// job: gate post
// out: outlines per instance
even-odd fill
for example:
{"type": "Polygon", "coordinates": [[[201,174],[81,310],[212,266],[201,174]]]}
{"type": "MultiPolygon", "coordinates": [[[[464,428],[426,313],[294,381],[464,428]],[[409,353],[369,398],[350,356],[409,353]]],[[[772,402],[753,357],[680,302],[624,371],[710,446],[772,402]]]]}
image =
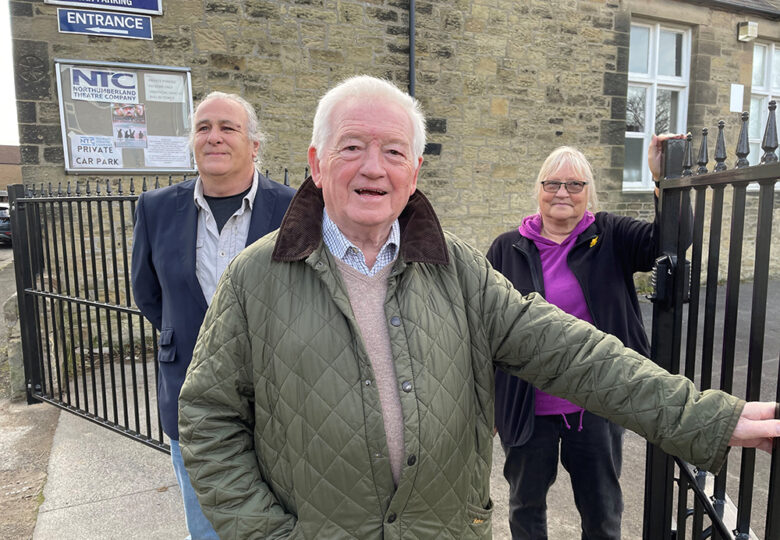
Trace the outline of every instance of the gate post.
{"type": "MultiPolygon", "coordinates": [[[[685,264],[678,257],[678,227],[682,213],[688,209],[681,209],[681,194],[679,190],[664,191],[662,182],[659,196],[660,242],[660,256],[674,257],[678,262],[673,268],[672,283],[667,283],[667,297],[653,302],[653,317],[651,337],[651,359],[669,372],[674,372],[675,362],[679,368],[679,341],[681,333],[681,301],[679,292],[683,290],[682,276],[685,264]]],[[[643,520],[643,540],[671,539],[672,535],[671,528],[673,514],[674,459],[656,446],[648,443],[646,452],[645,501],[643,520]]],[[[664,142],[662,161],[662,178],[679,178],[682,172],[684,140],[671,139],[664,142]]],[[[655,280],[662,280],[663,276],[657,275],[655,280]]]]}
{"type": "Polygon", "coordinates": [[[34,393],[42,390],[41,358],[39,345],[36,335],[35,299],[31,296],[26,294],[25,290],[32,287],[33,274],[34,270],[32,263],[36,254],[32,252],[28,226],[28,208],[17,200],[24,198],[25,194],[25,187],[21,184],[8,185],[12,234],[12,238],[19,316],[20,330],[26,385],[27,403],[32,404],[40,402],[34,398],[34,393]]]}

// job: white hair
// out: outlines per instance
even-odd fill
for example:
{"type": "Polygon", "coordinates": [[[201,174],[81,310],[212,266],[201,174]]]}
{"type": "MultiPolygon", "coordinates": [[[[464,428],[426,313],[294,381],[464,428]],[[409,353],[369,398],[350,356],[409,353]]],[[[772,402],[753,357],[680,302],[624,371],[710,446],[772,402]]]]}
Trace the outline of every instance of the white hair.
{"type": "Polygon", "coordinates": [[[348,100],[375,100],[379,102],[389,102],[399,105],[407,114],[413,126],[412,149],[415,164],[423,154],[426,142],[425,123],[424,114],[418,101],[387,80],[367,75],[360,75],[346,79],[330,90],[321,98],[318,104],[313,123],[311,146],[317,150],[318,155],[326,146],[332,133],[332,124],[331,119],[333,112],[337,105],[348,100]]]}
{"type": "Polygon", "coordinates": [[[259,164],[262,149],[267,137],[259,128],[259,123],[257,115],[253,106],[244,98],[234,93],[227,93],[219,91],[212,91],[200,102],[193,113],[190,123],[191,127],[190,135],[189,139],[191,148],[193,146],[196,130],[195,119],[199,108],[206,103],[215,99],[219,99],[231,101],[241,106],[247,114],[247,123],[246,128],[248,137],[250,141],[260,143],[256,160],[259,164]]]}

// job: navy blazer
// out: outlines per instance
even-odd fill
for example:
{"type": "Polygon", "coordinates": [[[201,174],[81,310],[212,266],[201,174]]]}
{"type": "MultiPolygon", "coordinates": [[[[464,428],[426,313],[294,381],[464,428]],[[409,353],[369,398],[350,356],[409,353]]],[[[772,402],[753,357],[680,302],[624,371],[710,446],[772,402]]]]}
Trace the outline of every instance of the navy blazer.
{"type": "MultiPolygon", "coordinates": [[[[164,432],[174,440],[178,440],[178,396],[190,362],[197,337],[208,306],[196,275],[196,244],[198,211],[194,201],[195,180],[189,180],[175,185],[143,193],[138,200],[135,216],[132,259],[132,283],[135,302],[143,314],[160,333],[158,344],[159,375],[157,389],[158,407],[164,432]]],[[[258,182],[246,244],[247,246],[268,233],[278,228],[295,192],[292,188],[271,181],[258,173],[258,182]]]]}

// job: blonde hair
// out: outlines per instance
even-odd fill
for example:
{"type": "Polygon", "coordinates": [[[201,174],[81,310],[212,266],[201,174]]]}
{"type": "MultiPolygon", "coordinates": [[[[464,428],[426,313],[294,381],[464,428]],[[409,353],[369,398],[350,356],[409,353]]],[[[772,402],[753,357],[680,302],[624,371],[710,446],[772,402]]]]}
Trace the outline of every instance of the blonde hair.
{"type": "Polygon", "coordinates": [[[581,151],[571,146],[561,146],[552,151],[544,161],[537,176],[535,187],[535,196],[538,201],[542,187],[541,182],[545,180],[567,165],[574,171],[577,179],[588,183],[585,187],[588,195],[588,209],[593,212],[598,211],[598,200],[597,193],[592,166],[581,151]]]}

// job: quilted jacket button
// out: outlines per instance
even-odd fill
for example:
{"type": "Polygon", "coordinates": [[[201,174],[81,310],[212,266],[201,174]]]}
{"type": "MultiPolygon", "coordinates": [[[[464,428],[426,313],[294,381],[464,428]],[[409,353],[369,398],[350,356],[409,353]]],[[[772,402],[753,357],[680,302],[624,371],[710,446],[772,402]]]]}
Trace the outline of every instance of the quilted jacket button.
{"type": "Polygon", "coordinates": [[[397,517],[395,513],[390,513],[387,518],[387,522],[389,523],[393,523],[396,519],[396,517],[397,517]]]}
{"type": "Polygon", "coordinates": [[[413,453],[412,455],[410,455],[407,461],[407,463],[409,466],[413,466],[416,462],[416,457],[413,453]]]}
{"type": "Polygon", "coordinates": [[[401,321],[400,317],[396,316],[392,316],[390,320],[391,325],[397,327],[401,325],[401,321]]]}
{"type": "Polygon", "coordinates": [[[401,386],[403,391],[408,393],[409,392],[412,390],[412,383],[409,381],[404,381],[401,386]]]}
{"type": "Polygon", "coordinates": [[[369,379],[366,379],[364,382],[364,383],[366,386],[370,386],[372,383],[373,382],[369,379]]]}

